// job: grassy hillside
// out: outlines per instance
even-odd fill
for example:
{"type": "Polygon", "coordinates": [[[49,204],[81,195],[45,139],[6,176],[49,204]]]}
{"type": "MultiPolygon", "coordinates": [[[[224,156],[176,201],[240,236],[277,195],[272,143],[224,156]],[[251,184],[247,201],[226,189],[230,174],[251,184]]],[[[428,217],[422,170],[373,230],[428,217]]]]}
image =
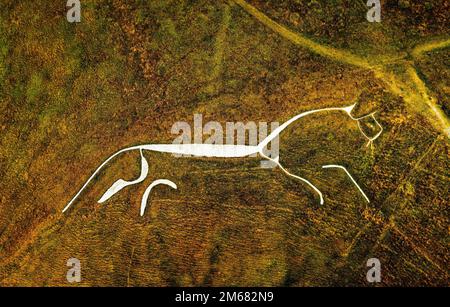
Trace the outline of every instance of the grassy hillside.
{"type": "Polygon", "coordinates": [[[274,1],[148,1],[82,0],[82,22],[67,23],[65,4],[57,1],[24,2],[1,0],[0,30],[0,285],[68,285],[66,260],[75,257],[82,261],[82,285],[149,286],[164,285],[289,286],[366,285],[366,260],[375,256],[382,261],[383,286],[448,285],[449,139],[444,130],[450,113],[449,86],[449,1],[382,0],[382,23],[367,23],[365,1],[334,0],[274,1]],[[376,110],[376,117],[385,131],[370,147],[355,134],[356,127],[337,115],[311,118],[280,138],[280,159],[325,191],[325,205],[319,206],[317,196],[307,185],[286,176],[280,169],[260,169],[260,158],[240,159],[177,158],[162,154],[146,153],[151,175],[142,184],[126,188],[102,205],[96,202],[117,178],[133,179],[139,175],[139,154],[123,154],[101,173],[66,214],[60,212],[100,163],[120,148],[142,143],[172,143],[171,126],[178,121],[193,123],[193,114],[202,113],[204,122],[282,122],[303,111],[333,106],[346,106],[356,102],[355,112],[362,116],[376,110]],[[163,186],[152,191],[145,216],[139,217],[140,198],[149,184],[158,178],[169,178],[178,184],[178,191],[163,186]],[[319,168],[324,164],[345,164],[372,200],[368,204],[342,172],[319,168]],[[349,55],[361,62],[355,66],[349,55]]]}

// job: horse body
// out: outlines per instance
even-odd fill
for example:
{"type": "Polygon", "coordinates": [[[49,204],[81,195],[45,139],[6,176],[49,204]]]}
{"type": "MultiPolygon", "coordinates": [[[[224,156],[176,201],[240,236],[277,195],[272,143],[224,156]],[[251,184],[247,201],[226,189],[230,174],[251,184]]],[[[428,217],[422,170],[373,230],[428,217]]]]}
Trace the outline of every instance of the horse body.
{"type": "Polygon", "coordinates": [[[229,158],[246,157],[251,155],[256,154],[260,151],[258,146],[219,144],[152,144],[143,145],[139,148],[145,150],[175,154],[190,155],[200,157],[214,157],[229,158]]]}
{"type": "MultiPolygon", "coordinates": [[[[258,154],[262,157],[274,163],[285,173],[289,176],[302,181],[310,186],[319,196],[321,205],[324,203],[323,196],[319,189],[306,179],[291,173],[280,163],[279,157],[271,158],[264,153],[264,149],[287,128],[292,124],[302,118],[311,114],[329,111],[339,111],[344,112],[353,120],[357,121],[360,119],[370,116],[374,118],[372,113],[360,118],[352,117],[351,112],[355,105],[350,106],[326,108],[308,111],[301,113],[287,121],[273,131],[262,141],[256,146],[242,145],[197,144],[147,144],[134,146],[125,148],[118,151],[112,155],[100,165],[85,183],[79,191],[66,206],[62,211],[65,212],[104,166],[117,156],[125,152],[139,150],[141,155],[141,174],[136,180],[130,181],[126,181],[122,179],[117,180],[103,195],[98,202],[101,203],[107,200],[122,189],[128,186],[142,182],[147,177],[148,171],[148,163],[143,154],[143,150],[166,153],[186,155],[197,157],[222,158],[240,158],[258,154]]],[[[147,188],[142,199],[141,206],[141,215],[143,215],[150,190],[155,186],[159,184],[167,185],[175,189],[177,188],[176,184],[166,179],[160,179],[155,181],[147,188]]],[[[361,133],[371,142],[381,134],[381,132],[373,138],[368,137],[361,129],[361,133]]],[[[350,178],[354,181],[351,175],[350,178]]]]}

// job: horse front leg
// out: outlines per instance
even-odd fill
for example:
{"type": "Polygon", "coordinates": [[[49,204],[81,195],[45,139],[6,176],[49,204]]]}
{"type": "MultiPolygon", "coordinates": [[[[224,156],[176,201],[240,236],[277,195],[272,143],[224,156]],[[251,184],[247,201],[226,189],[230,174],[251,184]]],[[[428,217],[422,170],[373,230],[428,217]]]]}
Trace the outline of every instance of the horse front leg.
{"type": "Polygon", "coordinates": [[[291,177],[301,181],[305,183],[311,187],[318,195],[319,197],[320,205],[323,205],[324,203],[323,195],[321,191],[314,185],[308,180],[304,178],[291,173],[284,167],[281,164],[279,160],[279,156],[273,159],[264,154],[262,150],[260,154],[262,157],[271,161],[277,165],[284,173],[291,177]]]}

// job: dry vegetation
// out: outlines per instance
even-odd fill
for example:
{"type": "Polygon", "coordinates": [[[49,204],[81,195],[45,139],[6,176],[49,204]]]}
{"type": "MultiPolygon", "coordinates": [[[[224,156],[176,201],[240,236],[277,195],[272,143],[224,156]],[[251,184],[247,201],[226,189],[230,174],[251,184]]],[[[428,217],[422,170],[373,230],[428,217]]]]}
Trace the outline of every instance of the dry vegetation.
{"type": "Polygon", "coordinates": [[[83,0],[82,23],[70,25],[65,18],[65,7],[57,1],[26,2],[2,0],[0,21],[0,285],[66,285],[66,260],[74,256],[82,261],[82,285],[289,285],[365,285],[366,259],[377,256],[383,264],[383,285],[448,285],[449,252],[448,247],[449,143],[429,108],[428,96],[446,117],[449,113],[449,49],[413,49],[426,41],[448,41],[449,1],[384,0],[382,24],[367,23],[363,0],[247,1],[277,23],[318,43],[350,52],[358,58],[383,64],[383,71],[352,65],[319,54],[289,40],[266,26],[233,1],[94,1],[83,0]],[[147,153],[151,175],[143,184],[124,190],[102,205],[95,202],[118,177],[133,178],[139,171],[138,155],[128,154],[116,160],[93,183],[69,212],[61,214],[62,208],[100,162],[120,148],[134,144],[172,142],[171,127],[175,121],[191,121],[193,113],[202,113],[205,121],[283,121],[308,109],[346,105],[358,100],[358,113],[375,109],[385,131],[372,148],[350,138],[344,121],[332,116],[301,124],[302,133],[281,143],[281,152],[287,151],[286,160],[326,192],[325,206],[319,206],[315,194],[306,186],[287,177],[279,170],[260,169],[258,159],[233,160],[181,159],[147,153]],[[139,199],[150,181],[163,177],[171,178],[180,190],[154,189],[145,217],[139,217],[139,199]],[[373,201],[368,205],[340,172],[321,170],[313,166],[331,162],[347,165],[373,201]]]}

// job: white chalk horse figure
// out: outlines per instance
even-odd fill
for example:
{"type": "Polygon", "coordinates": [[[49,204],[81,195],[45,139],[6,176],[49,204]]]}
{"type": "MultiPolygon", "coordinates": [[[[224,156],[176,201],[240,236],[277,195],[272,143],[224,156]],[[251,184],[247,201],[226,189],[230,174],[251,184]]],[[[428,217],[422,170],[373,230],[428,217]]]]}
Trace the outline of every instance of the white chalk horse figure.
{"type": "MultiPolygon", "coordinates": [[[[207,144],[148,144],[140,145],[124,148],[118,151],[105,160],[94,172],[88,179],[78,192],[63,209],[63,213],[70,207],[88,185],[95,177],[103,167],[120,154],[130,151],[139,151],[141,156],[141,171],[140,175],[137,179],[130,181],[119,179],[107,190],[99,200],[98,203],[103,203],[125,187],[139,183],[145,180],[148,174],[148,163],[143,154],[144,150],[157,152],[186,155],[197,157],[232,158],[239,158],[246,157],[257,154],[263,158],[273,162],[278,167],[287,175],[303,182],[315,191],[319,197],[320,204],[324,203],[322,192],[308,180],[304,178],[291,173],[280,163],[279,157],[271,158],[264,153],[264,149],[287,128],[295,122],[309,115],[321,112],[344,112],[352,121],[357,121],[361,132],[368,141],[368,145],[381,135],[383,129],[376,120],[373,113],[358,118],[354,118],[351,113],[356,104],[344,107],[333,107],[313,110],[304,112],[293,117],[281,125],[273,131],[262,141],[257,145],[229,145],[207,144]],[[368,136],[359,125],[359,121],[369,117],[374,120],[380,131],[373,137],[368,136]]],[[[152,182],[145,191],[141,200],[140,215],[144,214],[148,198],[153,187],[161,184],[169,186],[174,189],[177,189],[177,185],[173,182],[167,179],[159,179],[152,182]]],[[[338,165],[324,165],[323,168],[340,168],[345,172],[368,202],[369,199],[345,167],[338,165]]]]}

